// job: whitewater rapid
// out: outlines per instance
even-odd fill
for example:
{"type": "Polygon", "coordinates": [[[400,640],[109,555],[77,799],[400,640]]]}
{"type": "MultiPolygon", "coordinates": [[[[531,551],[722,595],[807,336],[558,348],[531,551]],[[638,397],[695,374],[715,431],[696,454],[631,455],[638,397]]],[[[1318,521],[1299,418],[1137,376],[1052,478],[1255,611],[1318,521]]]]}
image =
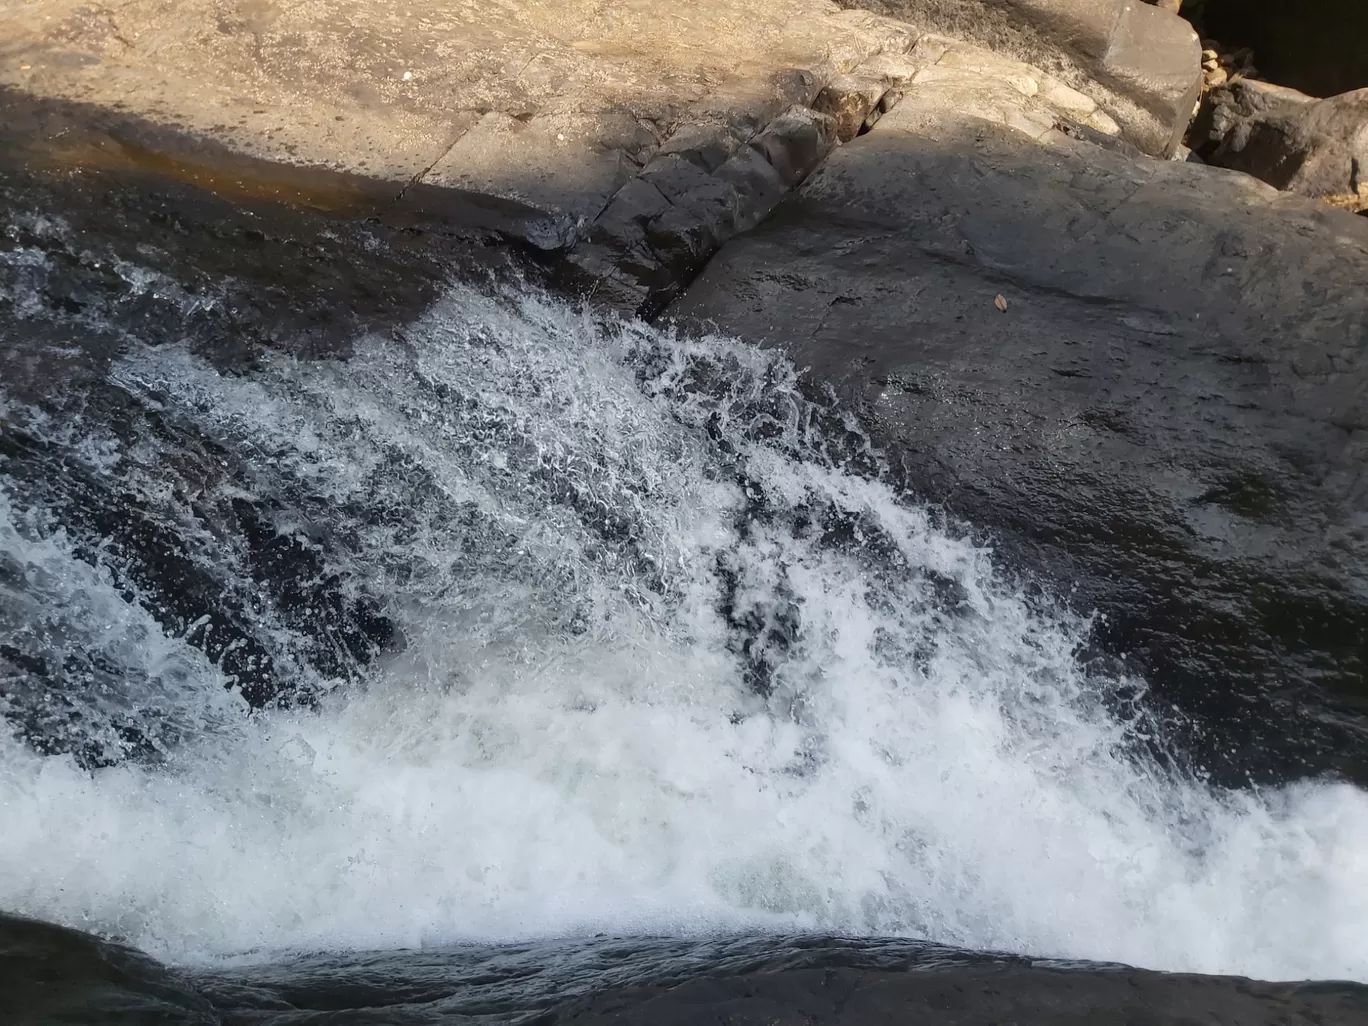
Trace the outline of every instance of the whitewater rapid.
{"type": "MultiPolygon", "coordinates": [[[[0,907],[118,936],[172,961],[605,933],[667,935],[796,930],[914,936],[961,946],[1269,978],[1368,978],[1368,793],[1324,783],[1261,791],[1221,792],[1147,756],[1148,722],[1133,701],[1140,684],[1087,675],[1076,660],[1089,623],[1019,593],[994,571],[992,552],[938,530],[931,516],[821,452],[829,436],[780,358],[722,338],[679,338],[639,325],[604,325],[548,298],[456,288],[416,325],[361,341],[344,363],[268,356],[250,376],[226,376],[184,348],[130,344],[109,373],[136,402],[182,415],[253,469],[255,488],[285,497],[299,519],[275,529],[329,542],[345,587],[383,603],[405,642],[346,681],[309,679],[318,707],[252,713],[192,640],[166,632],[119,576],[51,518],[21,505],[0,472],[5,644],[96,649],[117,680],[86,696],[93,730],[110,710],[162,723],[162,756],[88,770],[0,732],[0,907]]],[[[120,474],[150,502],[165,501],[154,443],[40,423],[28,427],[61,443],[90,474],[120,474]]]]}

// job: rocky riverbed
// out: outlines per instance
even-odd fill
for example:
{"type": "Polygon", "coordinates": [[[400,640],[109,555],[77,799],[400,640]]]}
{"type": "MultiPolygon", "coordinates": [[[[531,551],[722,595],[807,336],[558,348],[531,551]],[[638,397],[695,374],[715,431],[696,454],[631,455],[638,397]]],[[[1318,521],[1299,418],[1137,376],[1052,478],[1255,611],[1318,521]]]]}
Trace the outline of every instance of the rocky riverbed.
{"type": "Polygon", "coordinates": [[[63,923],[0,922],[0,967],[28,1022],[692,1021],[701,1006],[737,1021],[1067,1021],[1358,1022],[1364,997],[1355,984],[1264,985],[1227,977],[1368,979],[1368,902],[1360,860],[1368,817],[1368,230],[1359,178],[1368,125],[1358,93],[1323,98],[1239,77],[1213,87],[1193,27],[1162,8],[1113,0],[625,3],[243,3],[46,0],[0,10],[0,501],[0,767],[0,909],[63,923]]]}

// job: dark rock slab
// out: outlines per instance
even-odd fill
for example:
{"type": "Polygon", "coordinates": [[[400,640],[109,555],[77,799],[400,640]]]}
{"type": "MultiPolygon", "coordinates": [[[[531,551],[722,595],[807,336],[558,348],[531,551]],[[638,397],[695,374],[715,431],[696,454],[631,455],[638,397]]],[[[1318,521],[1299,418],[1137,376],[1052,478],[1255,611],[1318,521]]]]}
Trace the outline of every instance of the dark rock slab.
{"type": "Polygon", "coordinates": [[[1021,957],[955,950],[910,940],[809,937],[736,937],[711,940],[604,938],[441,950],[321,954],[261,965],[177,973],[126,947],[65,928],[0,914],[0,983],[6,1026],[77,1023],[225,1026],[472,1026],[478,1024],[686,1024],[720,1022],[743,1026],[877,1026],[883,1024],[1082,1026],[1124,1023],[1133,1026],[1356,1026],[1368,1016],[1368,987],[1352,983],[1264,983],[1233,977],[1168,974],[1110,965],[1041,962],[1021,957]]]}
{"type": "Polygon", "coordinates": [[[672,1026],[716,1020],[734,1026],[986,1026],[1010,1023],[1034,1026],[1111,1026],[1122,1023],[1137,1026],[1244,1026],[1351,1023],[1368,1013],[1364,995],[1342,985],[1268,985],[1222,978],[1174,976],[1130,970],[1085,971],[1027,966],[989,966],[902,973],[831,968],[693,980],[673,988],[645,988],[597,996],[572,1013],[552,1020],[582,1024],[650,1024],[672,1026]]]}
{"type": "Polygon", "coordinates": [[[176,974],[139,951],[76,930],[0,913],[0,1020],[8,1026],[197,1026],[218,1026],[220,1019],[210,1004],[176,974]]]}
{"type": "Polygon", "coordinates": [[[1230,783],[1330,772],[1368,780],[1368,271],[1368,222],[1277,193],[1248,177],[1188,164],[1134,159],[1053,133],[1036,142],[1006,127],[919,106],[914,90],[869,133],[841,149],[760,227],[726,245],[670,315],[788,350],[816,386],[830,386],[862,411],[897,475],[916,495],[983,529],[1024,569],[1046,573],[1079,609],[1101,611],[1098,640],[1151,678],[1160,708],[1182,707],[1174,726],[1206,769],[1230,783]]]}

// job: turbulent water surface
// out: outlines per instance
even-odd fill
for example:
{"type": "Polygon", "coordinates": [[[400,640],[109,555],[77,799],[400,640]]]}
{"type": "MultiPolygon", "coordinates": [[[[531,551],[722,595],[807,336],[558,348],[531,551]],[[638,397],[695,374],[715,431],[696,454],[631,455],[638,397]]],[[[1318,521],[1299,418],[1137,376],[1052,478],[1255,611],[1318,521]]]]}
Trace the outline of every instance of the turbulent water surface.
{"type": "MultiPolygon", "coordinates": [[[[249,374],[218,370],[189,346],[122,337],[108,361],[99,402],[74,398],[61,415],[11,388],[3,399],[6,462],[0,466],[0,657],[8,728],[0,737],[0,908],[112,934],[181,964],[295,951],[398,947],[592,934],[709,935],[756,931],[906,936],[966,947],[1272,978],[1368,977],[1368,795],[1344,785],[1307,784],[1274,791],[1219,792],[1163,754],[1137,682],[1086,673],[1078,658],[1089,624],[1005,582],[988,551],[938,530],[934,518],[879,483],[856,430],[803,400],[779,358],[729,340],[676,338],[641,326],[606,326],[544,297],[456,287],[417,324],[359,341],[345,362],[266,355],[249,374]],[[137,573],[140,538],[94,515],[80,497],[105,488],[137,519],[174,538],[185,563],[137,573]],[[169,609],[167,593],[193,585],[233,615],[169,609]],[[228,509],[256,533],[220,530],[228,509]]],[[[56,318],[48,350],[81,350],[81,320],[56,318]]],[[[137,268],[121,267],[130,297],[162,286],[137,268]]]]}

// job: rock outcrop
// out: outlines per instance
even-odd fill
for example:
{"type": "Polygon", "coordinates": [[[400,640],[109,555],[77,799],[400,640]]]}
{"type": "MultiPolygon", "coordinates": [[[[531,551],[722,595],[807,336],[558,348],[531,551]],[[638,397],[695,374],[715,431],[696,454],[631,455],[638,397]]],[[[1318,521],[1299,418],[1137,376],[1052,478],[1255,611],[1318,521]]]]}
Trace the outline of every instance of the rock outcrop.
{"type": "MultiPolygon", "coordinates": [[[[298,5],[266,0],[130,0],[113,8],[77,0],[49,0],[0,12],[0,85],[26,98],[98,107],[109,140],[98,153],[65,151],[68,159],[127,164],[168,161],[197,167],[205,181],[216,161],[195,144],[272,164],[343,172],[375,180],[374,198],[411,206],[440,192],[496,197],[504,207],[486,205],[487,224],[550,251],[573,245],[618,192],[658,158],[686,151],[706,125],[727,124],[732,137],[707,144],[734,148],[871,57],[905,51],[916,33],[910,25],[822,0],[705,0],[664,11],[656,4],[601,4],[586,0],[486,3],[469,0],[412,0],[400,6],[331,0],[298,5]]],[[[1116,117],[1143,149],[1169,151],[1188,120],[1198,76],[1196,40],[1184,23],[1150,7],[1113,0],[1022,0],[1032,19],[1049,23],[1049,39],[1065,32],[1117,108],[1116,117]]],[[[287,175],[270,188],[293,188],[287,175]]]]}
{"type": "Polygon", "coordinates": [[[857,968],[811,969],[691,980],[679,986],[634,988],[600,995],[552,1022],[570,1021],[587,1026],[651,1023],[655,1026],[687,1026],[706,1015],[720,1017],[731,1026],[892,1026],[909,1023],[952,1023],[956,1026],[995,1026],[1002,1023],[1029,1023],[1033,1026],[1105,1026],[1120,1022],[1216,1026],[1233,1023],[1249,1026],[1349,1024],[1368,1010],[1368,1004],[1352,985],[1263,985],[1221,978],[1172,976],[1128,970],[1083,971],[1064,968],[1016,965],[909,972],[857,968]]]}
{"type": "Polygon", "coordinates": [[[1021,566],[1051,573],[1080,609],[1101,610],[1100,638],[1149,675],[1161,698],[1187,709],[1186,731],[1202,764],[1224,781],[1336,770],[1368,780],[1363,713],[1368,706],[1368,338],[1368,221],[1278,193],[1244,175],[1111,152],[1048,120],[1056,110],[997,57],[963,44],[940,44],[947,50],[870,133],[841,148],[760,226],[726,245],[669,315],[788,350],[816,387],[829,386],[860,409],[899,478],[920,497],[993,534],[1021,566]],[[955,66],[976,68],[974,77],[932,73],[955,66]]]}
{"type": "Polygon", "coordinates": [[[1245,172],[1281,190],[1297,193],[1353,211],[1368,211],[1368,88],[1320,100],[1297,91],[1255,80],[1239,80],[1210,92],[1189,139],[1195,150],[1207,163],[1245,172]]]}
{"type": "Polygon", "coordinates": [[[1165,156],[1175,153],[1199,95],[1201,79],[1199,38],[1188,23],[1166,10],[1133,0],[841,0],[845,6],[871,9],[1008,54],[1039,66],[1102,102],[1123,128],[1129,141],[1148,153],[1165,156]]]}
{"type": "Polygon", "coordinates": [[[572,276],[595,301],[631,315],[653,316],[678,294],[728,238],[759,223],[789,191],[801,183],[836,146],[869,129],[910,90],[925,109],[940,101],[945,115],[961,112],[1006,122],[1035,138],[1062,129],[1124,147],[1119,126],[1090,98],[1029,65],[927,34],[907,53],[901,52],[910,39],[889,47],[818,89],[810,76],[796,76],[786,98],[796,104],[749,138],[727,120],[702,120],[677,132],[643,171],[619,191],[567,259],[572,276]]]}
{"type": "Polygon", "coordinates": [[[110,141],[96,154],[66,151],[67,158],[126,165],[170,160],[209,171],[222,151],[272,164],[341,172],[373,180],[375,197],[412,207],[414,191],[498,198],[507,209],[486,208],[488,226],[551,251],[573,244],[624,183],[638,175],[670,138],[702,121],[724,119],[753,135],[792,103],[773,104],[777,82],[805,75],[816,88],[891,44],[907,45],[909,28],[866,12],[841,10],[825,0],[706,0],[665,9],[657,4],[602,4],[588,0],[487,3],[474,0],[412,0],[401,5],[332,0],[302,4],[257,0],[133,0],[113,8],[74,0],[51,0],[40,5],[11,5],[0,13],[0,85],[23,97],[98,107],[110,141]]]}

